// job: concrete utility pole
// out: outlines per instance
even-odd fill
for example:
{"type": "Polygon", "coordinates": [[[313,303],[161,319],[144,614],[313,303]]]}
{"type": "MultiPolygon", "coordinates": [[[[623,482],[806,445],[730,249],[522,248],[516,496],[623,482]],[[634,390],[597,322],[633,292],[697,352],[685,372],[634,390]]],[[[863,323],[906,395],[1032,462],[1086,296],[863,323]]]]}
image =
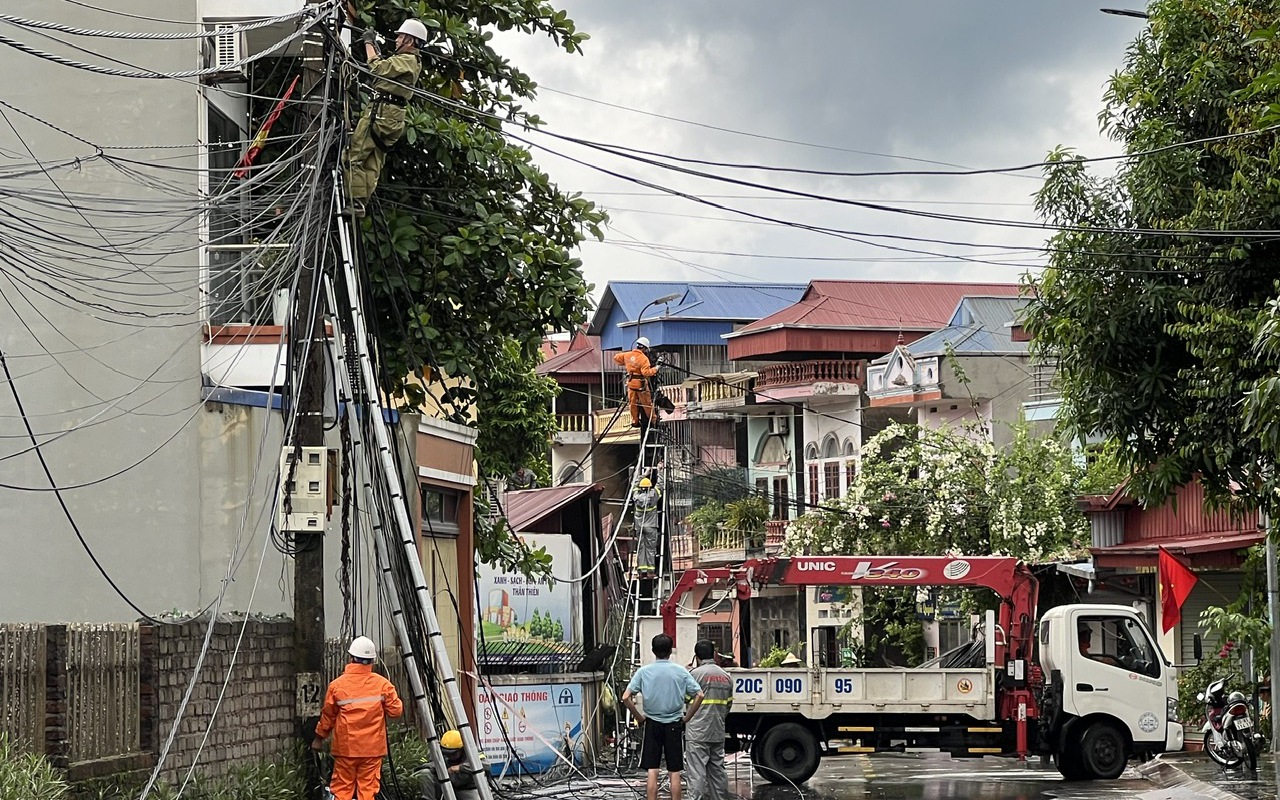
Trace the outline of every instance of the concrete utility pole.
{"type": "Polygon", "coordinates": [[[1260,517],[1260,522],[1266,537],[1267,587],[1269,619],[1272,627],[1270,642],[1270,663],[1268,683],[1271,687],[1271,715],[1272,723],[1271,744],[1273,753],[1280,754],[1280,726],[1275,725],[1275,702],[1274,679],[1277,667],[1280,663],[1280,623],[1280,586],[1277,547],[1271,527],[1270,514],[1263,512],[1260,517]]]}
{"type": "MultiPolygon", "coordinates": [[[[299,254],[298,290],[293,302],[289,337],[290,367],[297,399],[295,435],[285,445],[300,453],[300,448],[324,447],[325,350],[327,344],[320,288],[328,237],[322,234],[309,241],[294,242],[299,254]]],[[[297,733],[306,748],[314,737],[324,690],[323,675],[326,625],[324,607],[324,526],[317,531],[288,532],[294,551],[294,644],[297,679],[297,733]]],[[[320,100],[329,94],[324,84],[334,78],[328,71],[322,29],[330,20],[317,18],[303,44],[303,97],[307,102],[307,129],[314,131],[320,124],[326,109],[320,100]]],[[[324,176],[331,174],[327,145],[317,149],[317,163],[310,166],[320,177],[319,190],[310,213],[321,231],[326,231],[330,194],[324,176]]],[[[314,759],[307,759],[307,797],[319,800],[320,782],[314,759]]],[[[317,145],[325,145],[323,136],[316,137],[317,145]]],[[[308,0],[308,5],[317,6],[320,0],[308,0]]]]}

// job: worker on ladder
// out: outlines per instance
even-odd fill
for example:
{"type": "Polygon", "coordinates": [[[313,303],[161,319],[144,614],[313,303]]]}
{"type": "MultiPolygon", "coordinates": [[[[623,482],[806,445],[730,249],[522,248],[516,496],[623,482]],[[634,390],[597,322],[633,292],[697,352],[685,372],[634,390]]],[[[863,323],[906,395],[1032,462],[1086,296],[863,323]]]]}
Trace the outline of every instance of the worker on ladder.
{"type": "Polygon", "coordinates": [[[661,530],[660,521],[661,491],[655,487],[652,474],[639,480],[638,489],[633,496],[634,512],[634,527],[638,541],[636,572],[641,579],[653,577],[658,559],[659,542],[661,530]]]}
{"type": "Polygon", "coordinates": [[[364,217],[367,204],[377,186],[387,153],[403,136],[405,128],[405,110],[423,69],[418,50],[425,46],[429,37],[426,26],[418,19],[406,19],[397,30],[394,54],[384,57],[377,46],[377,32],[372,28],[366,29],[362,35],[369,70],[374,77],[372,88],[373,98],[363,113],[350,140],[347,159],[347,182],[351,197],[350,212],[357,217],[364,217]]]}
{"type": "Polygon", "coordinates": [[[641,337],[636,340],[633,350],[616,354],[613,361],[623,367],[626,373],[629,407],[632,419],[632,426],[645,430],[651,422],[657,422],[654,406],[653,395],[650,388],[650,379],[659,372],[649,359],[650,345],[648,338],[641,337]]]}

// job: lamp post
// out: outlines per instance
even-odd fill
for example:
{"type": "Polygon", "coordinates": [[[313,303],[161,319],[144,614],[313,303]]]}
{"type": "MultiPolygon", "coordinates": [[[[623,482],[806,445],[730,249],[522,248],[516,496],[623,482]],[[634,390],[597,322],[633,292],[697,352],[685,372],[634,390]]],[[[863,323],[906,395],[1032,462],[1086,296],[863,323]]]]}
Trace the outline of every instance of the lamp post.
{"type": "Polygon", "coordinates": [[[1105,13],[1120,16],[1124,16],[1144,19],[1148,19],[1149,15],[1143,11],[1128,9],[1103,8],[1099,10],[1105,13]]]}
{"type": "Polygon", "coordinates": [[[644,314],[650,307],[666,304],[681,298],[682,294],[677,292],[662,296],[651,301],[643,307],[640,313],[637,317],[636,326],[636,339],[640,338],[641,332],[641,327],[644,314]]]}

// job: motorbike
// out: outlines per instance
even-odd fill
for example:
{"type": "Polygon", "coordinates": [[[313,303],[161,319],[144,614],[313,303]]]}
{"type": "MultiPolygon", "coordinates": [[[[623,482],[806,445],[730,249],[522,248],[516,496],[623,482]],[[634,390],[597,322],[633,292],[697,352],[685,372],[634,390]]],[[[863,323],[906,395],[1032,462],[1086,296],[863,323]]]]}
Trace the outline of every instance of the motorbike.
{"type": "Polygon", "coordinates": [[[1245,695],[1239,691],[1233,691],[1228,695],[1226,678],[1221,678],[1209,684],[1196,698],[1205,704],[1204,750],[1212,760],[1224,767],[1231,768],[1247,763],[1249,770],[1256,770],[1257,750],[1255,743],[1254,724],[1245,695]]]}

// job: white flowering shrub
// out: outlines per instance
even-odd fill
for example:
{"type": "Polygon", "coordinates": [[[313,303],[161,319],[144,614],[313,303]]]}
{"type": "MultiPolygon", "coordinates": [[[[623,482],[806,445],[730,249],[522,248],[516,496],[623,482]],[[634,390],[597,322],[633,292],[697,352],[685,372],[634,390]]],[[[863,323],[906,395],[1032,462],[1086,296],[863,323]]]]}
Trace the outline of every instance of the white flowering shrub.
{"type": "Polygon", "coordinates": [[[844,498],[825,502],[789,525],[783,549],[789,554],[964,555],[1011,555],[1027,561],[1048,561],[1078,553],[1088,547],[1089,525],[1076,503],[1085,470],[1073,462],[1070,451],[1055,440],[1034,437],[1020,425],[1009,448],[997,452],[993,445],[965,430],[923,428],[893,424],[864,444],[860,471],[844,498]]]}

